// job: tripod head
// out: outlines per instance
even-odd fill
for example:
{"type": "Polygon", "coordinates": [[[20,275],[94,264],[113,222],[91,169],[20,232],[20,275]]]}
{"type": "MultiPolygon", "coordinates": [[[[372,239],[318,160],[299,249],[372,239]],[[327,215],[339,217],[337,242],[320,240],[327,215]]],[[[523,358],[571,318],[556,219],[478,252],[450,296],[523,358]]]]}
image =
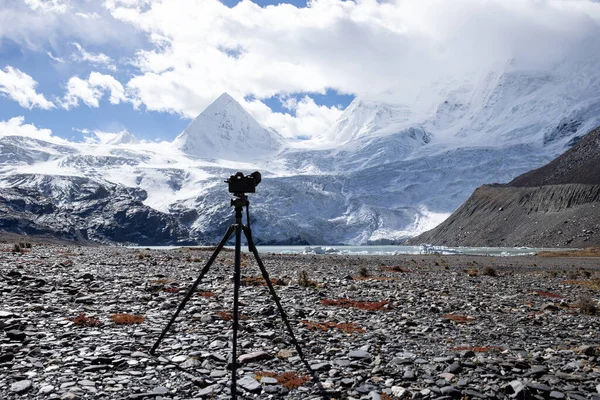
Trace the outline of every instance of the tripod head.
{"type": "Polygon", "coordinates": [[[260,183],[262,179],[260,172],[256,171],[249,175],[245,175],[241,172],[237,172],[236,174],[230,176],[225,182],[229,184],[229,192],[238,197],[245,197],[245,193],[255,193],[256,186],[260,183]]]}

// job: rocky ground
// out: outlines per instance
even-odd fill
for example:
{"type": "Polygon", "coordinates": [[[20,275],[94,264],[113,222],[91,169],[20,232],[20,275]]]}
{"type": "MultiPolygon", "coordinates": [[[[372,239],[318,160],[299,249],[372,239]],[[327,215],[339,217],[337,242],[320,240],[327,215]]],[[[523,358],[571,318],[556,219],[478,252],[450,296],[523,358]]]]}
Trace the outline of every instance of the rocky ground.
{"type": "MultiPolygon", "coordinates": [[[[276,287],[310,363],[323,385],[339,399],[472,398],[600,399],[600,315],[593,313],[600,296],[600,258],[435,256],[306,256],[264,255],[266,267],[280,285],[276,287]],[[298,273],[306,270],[305,287],[299,285],[298,273]]],[[[154,357],[148,352],[210,253],[196,250],[146,250],[38,245],[17,254],[6,244],[0,251],[0,386],[0,399],[153,398],[159,399],[230,398],[228,360],[230,354],[232,287],[232,252],[223,253],[154,357]]],[[[241,310],[239,398],[319,399],[317,391],[289,340],[266,288],[250,279],[241,292],[241,310]]],[[[254,262],[245,257],[242,269],[246,279],[259,275],[254,262]]]]}

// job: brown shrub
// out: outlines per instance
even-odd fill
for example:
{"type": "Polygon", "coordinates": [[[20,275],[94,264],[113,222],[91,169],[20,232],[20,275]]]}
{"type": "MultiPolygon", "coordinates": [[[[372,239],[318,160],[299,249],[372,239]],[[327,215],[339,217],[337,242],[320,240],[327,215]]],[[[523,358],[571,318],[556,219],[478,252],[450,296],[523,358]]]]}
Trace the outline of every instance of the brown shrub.
{"type": "Polygon", "coordinates": [[[576,303],[576,307],[580,309],[580,313],[587,315],[596,315],[598,312],[598,308],[594,300],[592,300],[589,296],[585,296],[581,298],[580,298],[578,302],[576,303]]]}
{"type": "MultiPolygon", "coordinates": [[[[215,314],[219,317],[219,318],[226,321],[230,321],[233,320],[233,313],[230,312],[220,311],[215,314]]],[[[245,320],[249,318],[240,314],[238,316],[239,320],[245,320]]]]}
{"type": "Polygon", "coordinates": [[[302,324],[306,326],[310,330],[320,330],[324,332],[334,328],[342,331],[348,333],[362,333],[366,332],[365,329],[361,328],[358,324],[354,323],[345,323],[325,322],[321,323],[307,320],[301,320],[302,324]]]}
{"type": "Polygon", "coordinates": [[[364,266],[360,266],[362,267],[359,267],[357,272],[359,277],[365,278],[369,277],[369,273],[368,269],[364,266]]]}
{"type": "Polygon", "coordinates": [[[381,266],[381,270],[382,269],[392,272],[402,273],[406,273],[411,272],[407,269],[403,268],[399,266],[390,266],[392,267],[386,266],[381,266]]]}
{"type": "Polygon", "coordinates": [[[464,316],[455,314],[446,314],[441,317],[448,319],[449,319],[457,323],[469,323],[475,320],[474,319],[473,317],[464,316]]]}
{"type": "Polygon", "coordinates": [[[311,280],[308,274],[305,270],[300,270],[298,274],[298,285],[302,287],[317,287],[318,285],[316,282],[311,280]]]}
{"type": "Polygon", "coordinates": [[[76,317],[72,319],[70,319],[75,325],[80,326],[93,327],[97,326],[102,325],[102,322],[98,319],[91,317],[89,317],[84,314],[81,314],[76,317]]]}
{"type": "Polygon", "coordinates": [[[476,269],[468,269],[463,271],[471,277],[475,277],[478,276],[479,271],[476,269]]]}
{"type": "Polygon", "coordinates": [[[567,278],[570,280],[574,280],[578,279],[580,275],[579,272],[580,271],[569,271],[567,274],[567,278]]]}
{"type": "Polygon", "coordinates": [[[112,321],[116,324],[140,324],[144,322],[145,318],[145,317],[137,315],[125,314],[113,314],[111,317],[112,321]]]}
{"type": "Polygon", "coordinates": [[[21,244],[15,243],[13,246],[13,247],[12,251],[16,253],[21,253],[23,249],[20,245],[21,244]]]}
{"type": "Polygon", "coordinates": [[[542,257],[600,257],[600,248],[596,248],[588,248],[580,250],[560,251],[554,251],[540,252],[535,255],[542,257]]]}
{"type": "Polygon", "coordinates": [[[178,293],[180,289],[177,287],[168,287],[164,289],[165,292],[170,293],[178,293]]]}
{"type": "Polygon", "coordinates": [[[497,277],[498,275],[497,271],[494,268],[487,266],[485,267],[484,267],[482,271],[482,275],[493,277],[497,277]]]}
{"type": "Polygon", "coordinates": [[[346,308],[355,308],[370,311],[386,311],[392,308],[392,304],[388,301],[370,302],[347,299],[341,298],[343,299],[327,299],[321,300],[321,304],[327,306],[336,306],[346,308]]]}
{"type": "MultiPolygon", "coordinates": [[[[241,283],[242,286],[267,286],[263,277],[244,277],[246,278],[242,278],[241,283]]],[[[272,284],[278,286],[284,286],[286,285],[284,281],[278,278],[270,278],[271,285],[272,284]]]]}
{"type": "Polygon", "coordinates": [[[565,297],[555,293],[544,291],[535,292],[536,295],[549,298],[563,298],[565,297]]]}
{"type": "Polygon", "coordinates": [[[381,393],[380,398],[380,400],[393,400],[391,396],[385,393],[381,393]]]}
{"type": "Polygon", "coordinates": [[[278,374],[279,373],[262,371],[255,373],[255,379],[260,382],[263,377],[268,377],[275,378],[279,384],[289,390],[296,389],[301,386],[306,382],[310,380],[309,376],[303,375],[299,375],[295,372],[286,372],[278,374]]]}
{"type": "Polygon", "coordinates": [[[600,279],[595,279],[591,280],[566,280],[561,283],[575,285],[581,286],[596,290],[600,290],[600,279]]]}
{"type": "Polygon", "coordinates": [[[199,291],[197,294],[200,296],[207,298],[214,297],[216,294],[214,292],[206,291],[199,291]]]}
{"type": "Polygon", "coordinates": [[[462,346],[460,347],[455,347],[450,349],[453,351],[472,351],[476,352],[485,353],[489,352],[496,353],[502,352],[504,350],[502,347],[496,346],[462,346]]]}

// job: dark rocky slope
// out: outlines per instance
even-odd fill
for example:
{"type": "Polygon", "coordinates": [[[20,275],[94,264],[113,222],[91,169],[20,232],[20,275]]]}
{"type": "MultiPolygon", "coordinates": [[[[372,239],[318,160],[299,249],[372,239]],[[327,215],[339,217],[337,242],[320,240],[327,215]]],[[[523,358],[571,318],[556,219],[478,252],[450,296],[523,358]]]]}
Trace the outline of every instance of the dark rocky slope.
{"type": "Polygon", "coordinates": [[[98,182],[87,178],[75,177],[15,175],[13,179],[19,179],[38,182],[35,188],[17,187],[0,189],[0,231],[29,236],[46,237],[83,243],[95,242],[104,243],[116,242],[146,245],[190,244],[188,231],[174,216],[157,211],[143,204],[146,194],[143,190],[126,188],[119,185],[98,182]],[[61,192],[59,197],[57,191],[61,192]]]}
{"type": "Polygon", "coordinates": [[[587,135],[568,151],[547,165],[522,175],[505,185],[485,185],[478,188],[466,202],[444,222],[435,228],[406,242],[410,244],[429,243],[437,245],[458,246],[519,246],[542,247],[587,247],[600,245],[600,127],[587,135]]]}

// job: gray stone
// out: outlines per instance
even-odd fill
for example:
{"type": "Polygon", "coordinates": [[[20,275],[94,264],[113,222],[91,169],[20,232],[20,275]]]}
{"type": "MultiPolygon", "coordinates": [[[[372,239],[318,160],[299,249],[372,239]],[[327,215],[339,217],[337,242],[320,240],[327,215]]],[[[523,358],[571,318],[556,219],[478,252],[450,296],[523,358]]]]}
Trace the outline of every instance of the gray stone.
{"type": "Polygon", "coordinates": [[[261,388],[261,386],[259,382],[251,376],[247,374],[246,374],[237,380],[237,385],[247,391],[252,392],[260,392],[261,388]]]}
{"type": "Polygon", "coordinates": [[[403,380],[412,381],[416,379],[415,373],[411,370],[406,370],[402,377],[403,380]]]}
{"type": "Polygon", "coordinates": [[[314,371],[325,371],[330,369],[331,367],[330,363],[324,362],[323,363],[319,363],[310,365],[310,368],[314,371]]]}
{"type": "Polygon", "coordinates": [[[550,392],[550,387],[544,384],[530,382],[526,385],[530,388],[534,389],[538,391],[545,392],[550,392]]]}
{"type": "Polygon", "coordinates": [[[350,358],[361,359],[370,359],[372,358],[371,354],[366,351],[362,350],[351,350],[348,355],[350,358]]]}
{"type": "Polygon", "coordinates": [[[23,393],[31,389],[32,385],[32,381],[30,380],[23,380],[12,383],[10,387],[10,391],[16,393],[23,393]]]}
{"type": "Polygon", "coordinates": [[[274,385],[278,384],[278,380],[272,377],[262,377],[260,381],[261,384],[270,385],[274,385]]]}
{"type": "Polygon", "coordinates": [[[152,391],[153,394],[161,395],[165,395],[169,393],[169,389],[163,386],[156,386],[152,391]]]}
{"type": "Polygon", "coordinates": [[[38,394],[42,394],[45,395],[50,393],[54,391],[55,387],[52,385],[46,385],[42,387],[41,387],[38,393],[38,394]]]}
{"type": "Polygon", "coordinates": [[[271,359],[274,357],[272,355],[264,351],[256,351],[258,352],[254,352],[241,355],[238,359],[240,363],[244,363],[257,362],[271,359]]]}
{"type": "Polygon", "coordinates": [[[557,399],[563,399],[565,398],[565,394],[561,392],[557,391],[552,391],[549,395],[550,398],[557,399]]]}
{"type": "Polygon", "coordinates": [[[210,396],[216,393],[220,392],[221,388],[220,385],[215,384],[215,385],[208,386],[202,389],[196,393],[196,396],[198,396],[201,398],[206,396],[210,396]]]}
{"type": "Polygon", "coordinates": [[[189,357],[186,355],[179,355],[172,358],[171,361],[175,363],[182,363],[186,361],[189,357]]]}
{"type": "Polygon", "coordinates": [[[505,387],[508,394],[512,397],[517,397],[524,389],[524,385],[521,381],[517,380],[513,380],[515,381],[512,381],[505,387]]]}

